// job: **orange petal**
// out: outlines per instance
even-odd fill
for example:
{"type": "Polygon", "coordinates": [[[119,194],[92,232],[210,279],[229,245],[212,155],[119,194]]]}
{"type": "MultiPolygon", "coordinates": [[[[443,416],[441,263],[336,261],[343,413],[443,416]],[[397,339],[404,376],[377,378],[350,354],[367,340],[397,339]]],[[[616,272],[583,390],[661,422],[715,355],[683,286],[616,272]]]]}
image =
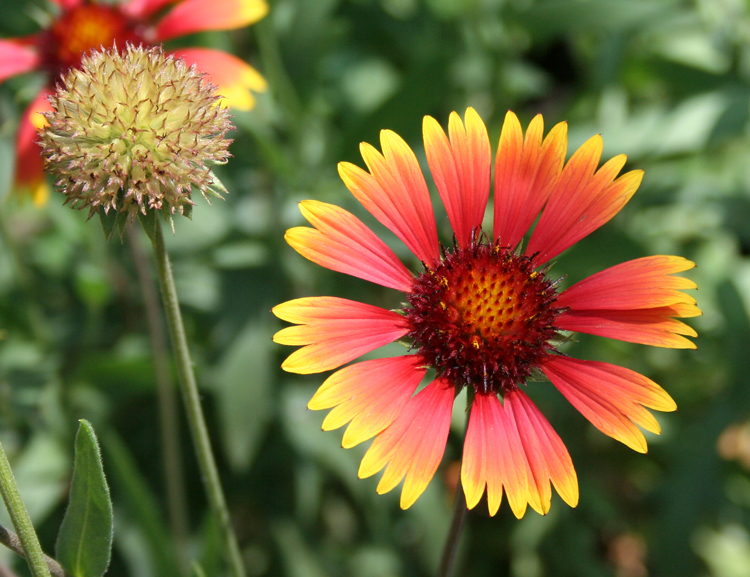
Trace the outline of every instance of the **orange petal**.
{"type": "Polygon", "coordinates": [[[454,396],[454,386],[445,379],[437,379],[408,401],[401,413],[392,424],[377,436],[362,460],[358,474],[360,478],[369,477],[386,467],[385,471],[377,487],[377,493],[382,494],[393,489],[406,477],[400,503],[403,509],[410,507],[426,488],[437,469],[444,453],[450,426],[451,412],[454,396]]]}
{"type": "MultiPolygon", "coordinates": [[[[656,307],[658,308],[631,310],[571,310],[563,313],[555,320],[555,326],[559,329],[586,333],[624,341],[669,348],[696,349],[696,344],[680,335],[697,336],[696,331],[687,325],[671,317],[683,316],[677,307],[656,307]]],[[[686,305],[692,309],[698,309],[693,305],[686,305]]]]}
{"type": "Polygon", "coordinates": [[[696,299],[680,291],[696,288],[696,283],[686,278],[671,275],[694,268],[694,263],[682,257],[658,255],[636,259],[606,269],[583,280],[564,291],[558,297],[556,305],[574,310],[631,310],[679,305],[695,305],[696,299]]]}
{"type": "Polygon", "coordinates": [[[235,29],[247,26],[263,18],[268,13],[268,4],[263,0],[184,0],[175,6],[156,26],[155,35],[157,41],[162,42],[172,38],[202,31],[235,29]]]}
{"type": "Polygon", "coordinates": [[[32,47],[19,44],[11,40],[4,39],[0,39],[0,83],[10,77],[34,70],[39,66],[40,62],[39,54],[32,47]]]}
{"type": "Polygon", "coordinates": [[[487,490],[489,514],[494,515],[500,507],[504,485],[511,509],[517,518],[521,518],[525,513],[528,499],[528,489],[527,466],[519,434],[496,395],[479,393],[474,397],[464,447],[464,452],[461,469],[461,478],[469,510],[479,502],[486,484],[487,490]]]}
{"type": "Polygon", "coordinates": [[[411,291],[413,276],[389,248],[368,228],[352,214],[336,206],[316,201],[307,200],[300,203],[300,209],[303,215],[315,228],[298,227],[288,230],[285,237],[288,243],[304,257],[324,267],[405,292],[411,291]]]}
{"type": "Polygon", "coordinates": [[[468,246],[472,240],[472,231],[481,227],[489,195],[491,162],[490,144],[486,128],[480,117],[473,108],[468,108],[465,115],[466,127],[456,112],[451,113],[449,123],[450,141],[436,120],[428,116],[424,117],[423,130],[425,149],[429,165],[439,193],[445,206],[459,246],[468,246]]]}
{"type": "Polygon", "coordinates": [[[264,92],[267,88],[267,82],[255,69],[242,60],[230,54],[221,51],[202,48],[187,48],[171,51],[175,56],[183,58],[188,66],[195,65],[198,70],[205,73],[207,78],[218,87],[218,93],[223,97],[220,104],[241,110],[248,110],[253,108],[255,104],[255,99],[252,92],[264,92]]]}
{"type": "Polygon", "coordinates": [[[436,266],[440,257],[435,220],[427,186],[415,155],[405,142],[392,131],[384,130],[381,135],[382,154],[368,144],[362,143],[360,148],[363,158],[369,169],[369,173],[352,164],[343,162],[338,164],[339,174],[349,190],[375,218],[400,238],[418,258],[429,266],[436,266]]]}
{"type": "Polygon", "coordinates": [[[546,419],[528,397],[519,388],[504,394],[506,412],[519,434],[528,465],[527,474],[529,482],[528,488],[529,505],[542,515],[549,511],[551,500],[550,480],[564,501],[572,507],[577,506],[579,495],[577,476],[569,454],[562,441],[546,419]]]}
{"type": "Polygon", "coordinates": [[[539,263],[543,263],[558,255],[569,247],[607,222],[627,203],[639,186],[643,175],[643,171],[632,171],[614,180],[626,161],[626,157],[622,155],[612,158],[594,173],[602,153],[602,138],[597,135],[588,140],[573,156],[565,167],[551,194],[548,202],[532,235],[526,254],[538,254],[539,263]]]}
{"type": "Polygon", "coordinates": [[[501,134],[495,163],[494,230],[493,235],[504,246],[515,247],[521,240],[542,209],[561,173],[567,148],[567,124],[563,122],[556,125],[542,142],[543,120],[541,115],[537,115],[530,123],[524,140],[522,128],[515,114],[509,111],[506,115],[501,134]]]}
{"type": "Polygon", "coordinates": [[[309,297],[289,301],[276,306],[271,311],[279,318],[299,325],[283,329],[274,335],[273,340],[280,344],[303,347],[290,355],[281,366],[286,371],[303,374],[315,373],[336,368],[364,354],[391,342],[405,335],[409,330],[402,315],[373,306],[335,297],[309,297]]]}
{"type": "Polygon", "coordinates": [[[412,396],[426,372],[421,358],[415,355],[366,361],[343,368],[329,377],[318,390],[309,403],[308,408],[315,410],[336,407],[327,415],[322,427],[325,431],[336,429],[350,422],[342,441],[343,448],[350,448],[370,438],[379,433],[392,423],[412,396]]]}
{"type": "Polygon", "coordinates": [[[666,411],[676,410],[676,404],[663,389],[646,377],[627,369],[606,363],[580,360],[559,356],[550,356],[541,368],[555,386],[593,425],[606,434],[639,452],[645,453],[647,449],[645,438],[636,425],[657,434],[661,431],[658,423],[653,416],[645,407],[666,411]]]}
{"type": "Polygon", "coordinates": [[[40,147],[37,143],[37,130],[46,125],[46,120],[41,113],[53,110],[47,98],[49,92],[43,90],[27,108],[21,118],[16,139],[16,161],[14,181],[14,186],[20,193],[30,193],[35,205],[42,206],[47,202],[50,190],[43,171],[43,164],[40,147]]]}

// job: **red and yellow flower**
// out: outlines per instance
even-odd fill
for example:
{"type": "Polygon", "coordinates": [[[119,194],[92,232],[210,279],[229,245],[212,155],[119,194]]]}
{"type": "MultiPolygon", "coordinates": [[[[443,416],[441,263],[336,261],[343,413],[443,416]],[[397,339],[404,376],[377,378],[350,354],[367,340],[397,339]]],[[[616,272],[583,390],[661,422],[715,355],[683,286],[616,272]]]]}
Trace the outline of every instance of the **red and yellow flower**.
{"type": "Polygon", "coordinates": [[[360,465],[359,477],[368,477],[385,468],[376,491],[388,492],[404,480],[400,505],[407,509],[425,489],[438,468],[446,445],[454,397],[467,387],[471,406],[460,476],[469,508],[475,507],[486,491],[490,515],[497,513],[504,491],[513,513],[520,518],[529,506],[544,515],[550,508],[551,484],[569,505],[576,506],[579,494],[575,470],[565,445],[523,389],[530,375],[541,372],[596,428],[641,453],[647,448],[641,428],[659,434],[659,424],[648,410],[673,411],[677,405],[657,383],[631,370],[603,362],[577,360],[557,351],[561,331],[576,331],[637,343],[670,348],[693,348],[694,330],[676,319],[700,315],[694,299],[683,292],[696,284],[675,274],[692,268],[694,263],[677,256],[645,257],[611,267],[560,292],[546,274],[548,262],[611,219],[626,204],[641,183],[642,170],[617,176],[627,160],[622,154],[599,166],[603,139],[594,135],[566,162],[567,124],[557,124],[544,139],[542,116],[534,117],[525,134],[515,114],[507,113],[495,159],[493,236],[480,230],[490,194],[492,160],[487,129],[475,111],[469,107],[464,122],[453,112],[447,135],[433,118],[425,117],[423,135],[428,164],[455,235],[451,249],[440,245],[429,191],[415,154],[400,137],[390,131],[381,131],[382,153],[364,142],[360,147],[368,172],[350,163],[339,163],[339,173],[349,190],[377,220],[398,236],[423,264],[423,271],[414,276],[384,242],[350,212],[318,201],[302,201],[300,210],[313,227],[290,228],[285,238],[300,254],[322,266],[404,292],[408,305],[397,312],[332,296],[295,299],[273,308],[277,317],[295,324],[276,333],[277,343],[302,347],[287,358],[282,367],[289,372],[308,374],[335,369],[383,345],[402,338],[410,345],[410,355],[364,361],[341,368],[326,380],[309,403],[310,409],[332,409],[322,424],[325,431],[348,424],[341,443],[348,448],[375,436],[360,465]],[[429,368],[435,371],[435,379],[417,392],[429,368]],[[539,216],[524,249],[523,238],[539,216]]]}
{"type": "MultiPolygon", "coordinates": [[[[264,17],[268,10],[265,0],[126,0],[120,4],[98,3],[92,0],[49,0],[56,6],[56,15],[49,27],[31,36],[11,39],[0,39],[0,82],[12,76],[36,70],[46,72],[50,82],[37,96],[23,113],[17,135],[16,187],[31,192],[36,203],[43,204],[49,193],[43,176],[40,152],[35,142],[37,129],[45,125],[44,117],[39,113],[51,111],[47,98],[51,91],[51,86],[63,72],[80,64],[82,55],[92,49],[122,47],[127,43],[153,45],[185,35],[206,30],[225,30],[244,27],[264,17]]],[[[266,81],[256,70],[240,59],[225,52],[203,48],[182,48],[170,52],[206,73],[211,81],[218,86],[228,105],[240,109],[251,109],[254,104],[253,92],[265,91],[266,81]]]]}

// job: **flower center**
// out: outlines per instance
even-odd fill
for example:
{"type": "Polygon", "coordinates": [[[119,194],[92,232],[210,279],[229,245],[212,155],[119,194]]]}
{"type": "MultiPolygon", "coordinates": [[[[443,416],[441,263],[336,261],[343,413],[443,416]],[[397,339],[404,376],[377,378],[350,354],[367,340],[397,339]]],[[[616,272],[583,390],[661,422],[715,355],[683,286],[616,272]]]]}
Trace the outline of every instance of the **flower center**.
{"type": "Polygon", "coordinates": [[[542,273],[536,272],[530,258],[518,255],[507,248],[477,242],[470,247],[447,250],[440,265],[434,269],[428,269],[415,280],[413,289],[408,298],[412,308],[406,309],[406,315],[413,328],[409,335],[426,362],[459,386],[473,386],[477,392],[500,392],[510,390],[526,380],[547,354],[555,350],[550,341],[558,335],[553,323],[561,310],[553,307],[557,294],[552,283],[542,273]]]}
{"type": "Polygon", "coordinates": [[[44,57],[44,64],[49,73],[55,78],[69,69],[80,65],[82,55],[90,50],[102,48],[111,48],[115,44],[122,49],[127,42],[138,44],[143,42],[143,36],[131,20],[115,7],[102,4],[84,3],[64,12],[47,32],[41,36],[41,52],[44,57]]]}

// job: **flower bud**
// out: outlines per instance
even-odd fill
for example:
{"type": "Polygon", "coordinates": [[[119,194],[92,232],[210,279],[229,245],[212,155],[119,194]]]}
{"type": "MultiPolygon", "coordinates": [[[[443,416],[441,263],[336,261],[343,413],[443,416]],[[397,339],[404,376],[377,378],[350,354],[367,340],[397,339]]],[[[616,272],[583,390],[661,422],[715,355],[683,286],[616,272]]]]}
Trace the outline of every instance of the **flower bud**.
{"type": "Polygon", "coordinates": [[[128,45],[123,53],[114,49],[93,52],[83,58],[80,68],[71,68],[62,78],[50,100],[53,111],[45,114],[49,124],[40,132],[45,168],[55,178],[55,184],[75,209],[89,208],[89,214],[114,211],[118,217],[134,218],[139,212],[145,216],[149,210],[160,210],[169,220],[176,212],[189,215],[192,207],[191,192],[194,186],[207,198],[225,190],[212,173],[211,166],[225,163],[229,158],[227,132],[233,129],[227,109],[220,106],[216,88],[194,67],[187,67],[183,61],[164,54],[160,47],[146,48],[128,45]]]}

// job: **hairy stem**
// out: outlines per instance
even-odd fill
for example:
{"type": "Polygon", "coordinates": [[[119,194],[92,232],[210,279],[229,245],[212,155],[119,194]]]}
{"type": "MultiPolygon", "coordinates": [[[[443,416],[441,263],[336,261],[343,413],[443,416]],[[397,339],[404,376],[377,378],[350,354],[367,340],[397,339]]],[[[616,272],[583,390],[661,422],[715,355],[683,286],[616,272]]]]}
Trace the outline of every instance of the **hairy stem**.
{"type": "MultiPolygon", "coordinates": [[[[23,557],[25,557],[25,555],[19,536],[0,524],[0,543],[4,545],[18,554],[23,557]]],[[[62,566],[54,559],[44,554],[43,556],[52,577],[70,577],[70,574],[66,573],[62,566]]]]}
{"type": "Polygon", "coordinates": [[[170,264],[164,241],[161,225],[157,220],[153,238],[153,243],[162,295],[176,362],[183,399],[185,404],[188,422],[207,497],[216,520],[226,552],[233,577],[245,577],[246,573],[235,533],[232,526],[210,441],[192,365],[170,264]]]}
{"type": "Polygon", "coordinates": [[[33,577],[50,577],[50,571],[46,563],[45,558],[27,510],[21,498],[20,493],[4,450],[0,443],[0,492],[17,533],[18,541],[29,566],[33,577]]]}

